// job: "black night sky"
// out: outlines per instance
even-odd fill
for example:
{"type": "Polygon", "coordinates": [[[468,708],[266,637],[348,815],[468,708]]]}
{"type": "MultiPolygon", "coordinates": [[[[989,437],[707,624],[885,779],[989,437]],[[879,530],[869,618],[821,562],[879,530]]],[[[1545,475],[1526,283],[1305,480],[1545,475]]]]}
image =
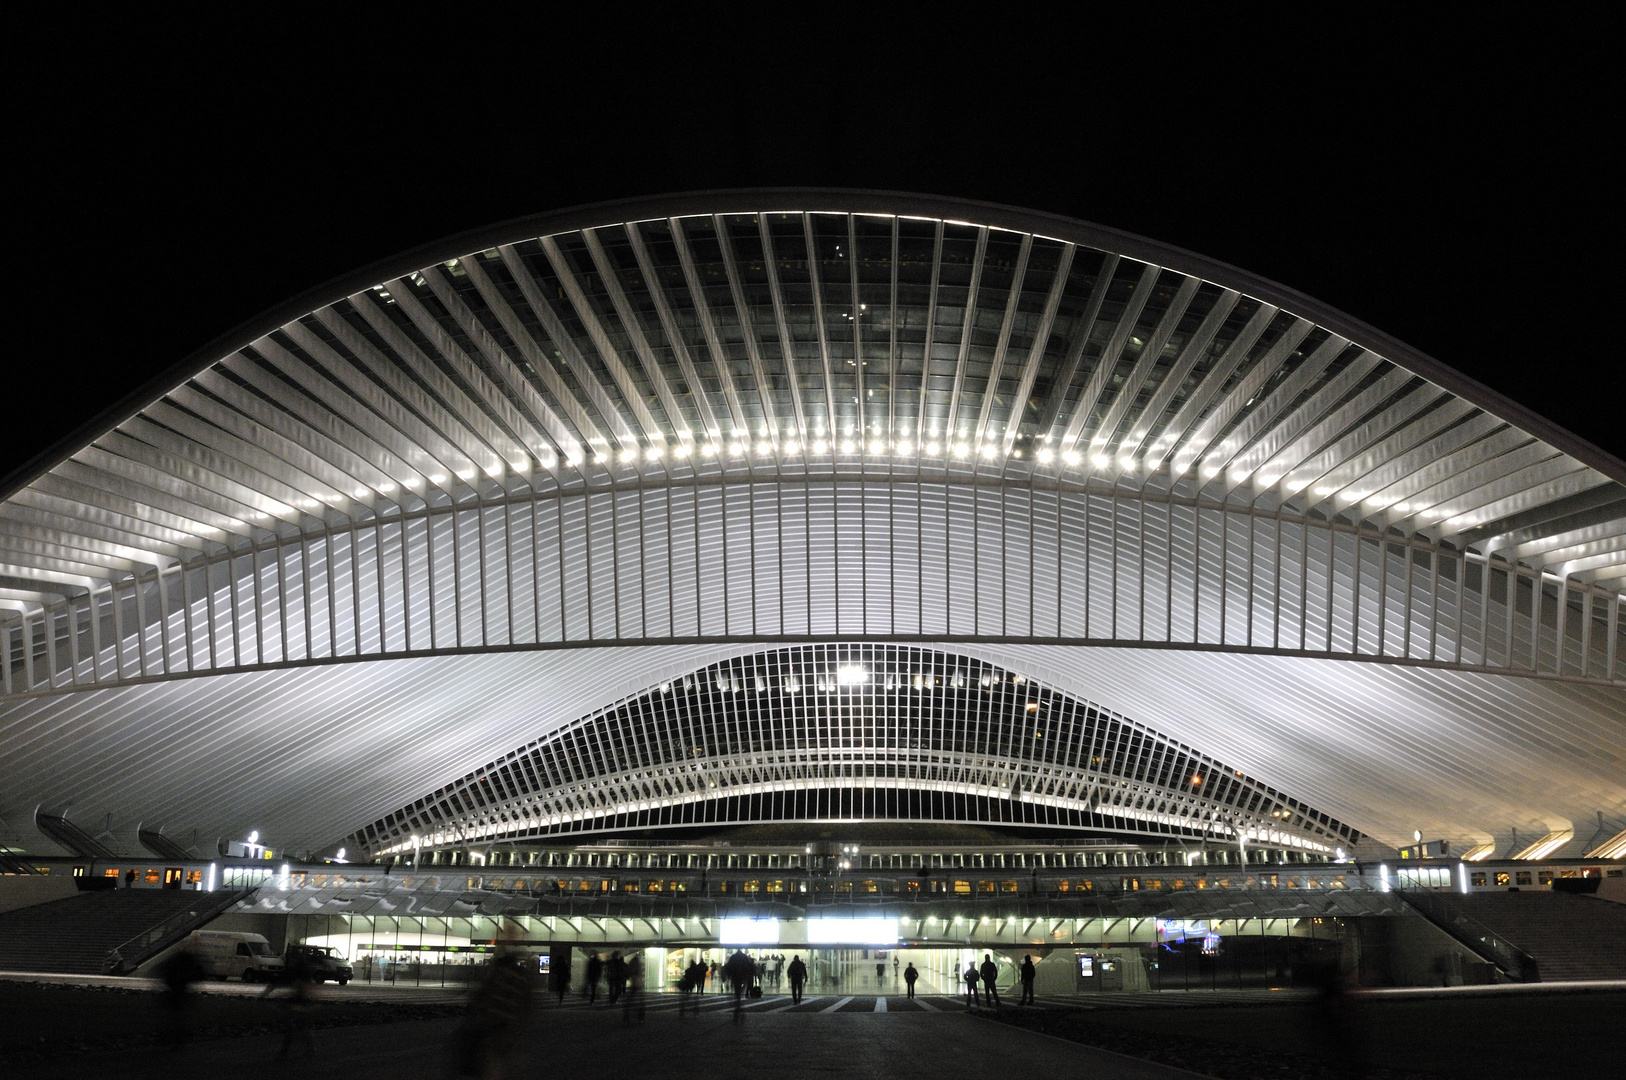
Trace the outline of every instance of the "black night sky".
{"type": "Polygon", "coordinates": [[[1422,22],[1395,13],[1354,24],[1308,22],[1314,8],[1159,8],[1157,18],[1121,19],[1100,8],[1061,24],[1016,7],[950,26],[838,7],[782,24],[728,20],[701,7],[649,23],[630,5],[600,22],[494,16],[484,22],[400,24],[403,9],[375,8],[367,20],[166,25],[155,21],[43,26],[14,40],[6,233],[13,253],[3,365],[7,401],[1,475],[216,336],[303,289],[423,242],[510,217],[620,197],[725,187],[840,186],[927,192],[1040,208],[1143,234],[1255,272],[1349,312],[1525,404],[1618,456],[1626,456],[1620,424],[1620,121],[1615,59],[1597,28],[1497,22],[1488,9],[1422,22]]]}

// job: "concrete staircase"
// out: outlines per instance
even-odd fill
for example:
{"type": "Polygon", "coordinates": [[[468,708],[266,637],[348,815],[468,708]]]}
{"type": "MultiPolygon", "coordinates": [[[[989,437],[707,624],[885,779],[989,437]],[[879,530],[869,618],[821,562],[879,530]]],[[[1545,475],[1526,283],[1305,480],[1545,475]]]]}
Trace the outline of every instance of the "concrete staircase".
{"type": "Polygon", "coordinates": [[[145,889],[123,889],[82,893],[69,898],[0,913],[0,971],[49,972],[79,974],[101,974],[107,953],[180,911],[197,905],[204,894],[193,891],[145,889]]]}
{"type": "Polygon", "coordinates": [[[1541,982],[1626,978],[1626,906],[1590,897],[1543,891],[1524,891],[1451,897],[1456,907],[1535,958],[1541,982]]]}

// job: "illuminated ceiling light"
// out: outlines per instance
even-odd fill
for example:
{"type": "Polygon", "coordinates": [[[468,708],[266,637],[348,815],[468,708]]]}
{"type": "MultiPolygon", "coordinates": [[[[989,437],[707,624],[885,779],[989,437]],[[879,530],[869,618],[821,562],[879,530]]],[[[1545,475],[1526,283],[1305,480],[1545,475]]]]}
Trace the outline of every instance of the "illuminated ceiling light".
{"type": "Polygon", "coordinates": [[[652,461],[661,459],[664,451],[661,447],[655,446],[650,446],[646,452],[646,457],[652,461]]]}
{"type": "Polygon", "coordinates": [[[923,448],[923,453],[927,456],[935,457],[940,455],[941,449],[938,443],[934,442],[928,442],[923,448]]]}
{"type": "Polygon", "coordinates": [[[428,478],[431,483],[438,485],[443,484],[447,481],[447,477],[445,474],[437,473],[432,475],[428,478]]]}
{"type": "Polygon", "coordinates": [[[472,480],[476,473],[472,470],[464,470],[456,473],[459,479],[466,481],[472,480]]]}
{"type": "Polygon", "coordinates": [[[624,463],[629,463],[635,461],[637,457],[637,450],[632,448],[628,448],[621,451],[620,460],[624,463]]]}
{"type": "Polygon", "coordinates": [[[1062,456],[1065,463],[1074,466],[1081,464],[1083,458],[1081,453],[1075,449],[1071,449],[1064,452],[1062,456]]]}
{"type": "Polygon", "coordinates": [[[799,443],[795,440],[790,440],[785,444],[784,451],[787,455],[794,455],[798,453],[800,448],[799,443]]]}
{"type": "Polygon", "coordinates": [[[982,448],[982,454],[983,458],[990,460],[994,459],[998,453],[998,447],[993,443],[985,443],[982,448]]]}
{"type": "MultiPolygon", "coordinates": [[[[841,452],[845,454],[850,454],[854,453],[856,449],[856,445],[852,439],[845,439],[840,445],[841,452]]],[[[849,425],[849,434],[851,429],[849,425]]]]}
{"type": "Polygon", "coordinates": [[[689,457],[693,452],[693,445],[685,443],[675,448],[673,452],[675,457],[684,458],[689,457]]]}
{"type": "Polygon", "coordinates": [[[1110,463],[1110,459],[1105,455],[1101,454],[1097,454],[1092,456],[1091,460],[1093,465],[1098,468],[1106,468],[1110,463]]]}
{"type": "Polygon", "coordinates": [[[906,439],[897,444],[897,451],[900,456],[912,456],[913,452],[913,446],[911,442],[906,439]]]}
{"type": "Polygon", "coordinates": [[[1520,861],[1539,861],[1548,857],[1568,843],[1573,837],[1573,829],[1554,830],[1522,850],[1512,855],[1512,859],[1520,861]]]}
{"type": "Polygon", "coordinates": [[[354,492],[354,497],[357,499],[362,499],[366,497],[368,493],[366,488],[357,488],[354,492]]]}
{"type": "Polygon", "coordinates": [[[963,459],[967,457],[969,453],[969,447],[963,443],[956,443],[953,448],[953,456],[958,459],[963,459]]]}
{"type": "Polygon", "coordinates": [[[853,686],[862,684],[868,681],[870,677],[870,671],[859,663],[839,666],[836,672],[836,684],[840,686],[853,686]]]}
{"type": "Polygon", "coordinates": [[[1136,461],[1132,458],[1122,458],[1119,462],[1120,469],[1127,472],[1133,472],[1136,467],[1136,461]]]}
{"type": "Polygon", "coordinates": [[[824,439],[817,439],[812,443],[810,448],[813,454],[818,455],[822,455],[827,453],[829,449],[829,445],[824,439]]]}
{"type": "Polygon", "coordinates": [[[771,442],[764,441],[760,443],[757,448],[758,455],[767,456],[772,456],[774,452],[774,448],[771,442]]]}
{"type": "Polygon", "coordinates": [[[886,450],[886,445],[884,441],[877,439],[870,442],[870,454],[878,456],[883,455],[886,450]]]}
{"type": "Polygon", "coordinates": [[[735,442],[730,447],[730,452],[732,456],[738,457],[746,455],[748,447],[744,442],[735,442]]]}
{"type": "Polygon", "coordinates": [[[1220,471],[1220,466],[1216,464],[1207,464],[1201,470],[1201,474],[1205,477],[1211,478],[1217,475],[1220,471]]]}
{"type": "Polygon", "coordinates": [[[1054,456],[1052,452],[1048,449],[1040,449],[1036,455],[1039,462],[1047,464],[1051,462],[1054,456]]]}

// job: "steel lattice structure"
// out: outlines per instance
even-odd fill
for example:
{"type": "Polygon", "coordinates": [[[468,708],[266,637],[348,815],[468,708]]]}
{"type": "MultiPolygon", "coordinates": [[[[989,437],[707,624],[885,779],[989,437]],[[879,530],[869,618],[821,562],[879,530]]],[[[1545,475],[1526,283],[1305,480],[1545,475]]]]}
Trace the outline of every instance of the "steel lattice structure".
{"type": "Polygon", "coordinates": [[[380,853],[529,840],[560,833],[767,820],[970,820],[1275,844],[1331,853],[1336,843],[1353,847],[1360,833],[1139,724],[996,666],[925,649],[869,645],[802,646],[726,661],[660,684],[546,736],[365,828],[350,839],[356,849],[380,853]]]}
{"type": "MultiPolygon", "coordinates": [[[[1042,662],[1063,675],[1054,688],[1096,702],[1115,692],[1162,710],[1130,680],[1104,687],[1067,680],[1115,668],[1118,649],[1139,649],[1135,663],[1198,672],[1295,671],[1305,702],[1371,682],[1395,712],[1414,712],[1442,686],[1469,687],[1440,730],[1491,731],[1510,701],[1537,703],[1496,747],[1538,747],[1553,734],[1591,760],[1551,757],[1571,794],[1544,799],[1534,781],[1475,821],[1424,815],[1462,833],[1626,811],[1622,744],[1621,583],[1626,580],[1626,466],[1391,338],[1286,289],[1192,255],[1079,222],[979,204],[871,193],[753,192],[646,200],[518,221],[416,252],[295,300],[184,364],[116,415],[96,422],[0,491],[0,763],[27,780],[0,786],[0,815],[42,800],[102,799],[117,816],[207,817],[225,830],[264,810],[224,797],[177,801],[148,779],[90,796],[75,782],[118,783],[117,742],[77,738],[89,700],[126,719],[164,706],[194,711],[204,746],[229,729],[222,678],[295,696],[378,685],[380,670],[470,670],[466,701],[489,691],[500,653],[534,653],[533,668],[580,672],[595,650],[627,647],[690,671],[775,644],[854,642],[936,645],[1020,672],[1042,662]]],[[[1284,759],[1252,752],[1249,768],[1371,833],[1397,834],[1398,820],[1361,820],[1358,797],[1284,759]]],[[[287,817],[289,834],[317,844],[411,800],[388,784],[375,795],[287,817]]],[[[419,795],[538,735],[519,711],[413,783],[419,795]]],[[[578,718],[648,686],[632,676],[604,681],[578,718]]],[[[1193,746],[1199,722],[1121,711],[1193,746]]],[[[1304,731],[1341,738],[1324,702],[1305,708],[1304,731]]],[[[168,747],[151,758],[189,779],[207,768],[168,747]]],[[[1380,727],[1378,744],[1393,749],[1413,733],[1380,727]]],[[[333,768],[366,741],[344,735],[333,768]]]]}

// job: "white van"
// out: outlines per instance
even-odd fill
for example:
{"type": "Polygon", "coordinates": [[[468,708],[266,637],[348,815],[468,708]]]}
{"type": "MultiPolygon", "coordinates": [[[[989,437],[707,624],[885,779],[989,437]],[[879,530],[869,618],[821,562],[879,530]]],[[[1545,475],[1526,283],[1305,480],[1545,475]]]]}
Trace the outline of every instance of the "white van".
{"type": "Polygon", "coordinates": [[[207,977],[225,979],[240,977],[245,983],[280,978],[284,968],[284,960],[276,955],[265,937],[252,933],[199,930],[190,935],[186,947],[197,959],[207,977]]]}

